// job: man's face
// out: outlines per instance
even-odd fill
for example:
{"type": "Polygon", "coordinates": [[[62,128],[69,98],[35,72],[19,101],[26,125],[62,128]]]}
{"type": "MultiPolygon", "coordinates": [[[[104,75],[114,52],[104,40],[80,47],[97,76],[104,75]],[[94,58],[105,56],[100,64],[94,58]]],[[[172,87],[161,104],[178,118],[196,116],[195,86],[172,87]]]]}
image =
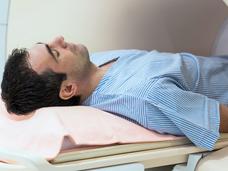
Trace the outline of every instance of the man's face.
{"type": "Polygon", "coordinates": [[[54,39],[54,40],[47,44],[43,43],[38,43],[34,45],[30,50],[29,48],[29,62],[31,65],[32,69],[36,71],[39,74],[48,69],[50,69],[57,73],[64,73],[66,74],[68,79],[75,79],[81,75],[83,78],[83,75],[87,70],[90,63],[88,50],[87,49],[84,45],[65,42],[63,37],[59,36],[54,39]]]}

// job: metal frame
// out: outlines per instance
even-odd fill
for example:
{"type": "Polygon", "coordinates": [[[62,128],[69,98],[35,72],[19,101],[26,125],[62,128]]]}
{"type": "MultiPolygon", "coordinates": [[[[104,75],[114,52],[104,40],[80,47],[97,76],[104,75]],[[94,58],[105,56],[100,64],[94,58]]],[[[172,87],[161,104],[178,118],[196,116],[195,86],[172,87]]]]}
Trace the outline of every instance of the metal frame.
{"type": "Polygon", "coordinates": [[[0,43],[0,80],[2,80],[2,74],[3,72],[6,59],[7,43],[7,34],[8,22],[9,10],[10,4],[10,0],[0,0],[0,38],[1,36],[0,43]]]}
{"type": "MultiPolygon", "coordinates": [[[[194,171],[197,165],[198,161],[208,153],[207,150],[195,147],[193,144],[178,145],[169,147],[156,148],[149,150],[145,150],[132,152],[122,153],[114,155],[102,156],[94,157],[86,159],[81,159],[64,161],[66,158],[66,156],[57,162],[48,161],[42,157],[24,151],[12,149],[0,148],[0,157],[1,161],[8,161],[8,163],[0,162],[0,170],[9,171],[75,171],[79,170],[108,171],[122,171],[126,170],[137,171],[143,171],[150,168],[152,170],[160,167],[179,164],[173,168],[173,171],[194,171]],[[188,164],[181,164],[186,163],[188,164]]],[[[228,138],[224,137],[223,139],[218,140],[215,146],[214,151],[225,147],[228,145],[228,138]]],[[[78,152],[82,155],[82,151],[78,152]]],[[[136,143],[131,145],[137,145],[136,143]]],[[[114,146],[109,148],[115,148],[114,146]]]]}

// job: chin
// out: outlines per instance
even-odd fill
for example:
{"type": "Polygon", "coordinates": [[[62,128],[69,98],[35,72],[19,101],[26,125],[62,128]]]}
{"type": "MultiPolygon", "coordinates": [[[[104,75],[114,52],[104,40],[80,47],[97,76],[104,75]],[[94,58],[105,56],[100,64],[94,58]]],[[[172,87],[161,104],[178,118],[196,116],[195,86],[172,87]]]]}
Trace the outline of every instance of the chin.
{"type": "Polygon", "coordinates": [[[89,53],[87,47],[82,44],[79,44],[78,46],[81,54],[84,56],[89,56],[89,53]]]}

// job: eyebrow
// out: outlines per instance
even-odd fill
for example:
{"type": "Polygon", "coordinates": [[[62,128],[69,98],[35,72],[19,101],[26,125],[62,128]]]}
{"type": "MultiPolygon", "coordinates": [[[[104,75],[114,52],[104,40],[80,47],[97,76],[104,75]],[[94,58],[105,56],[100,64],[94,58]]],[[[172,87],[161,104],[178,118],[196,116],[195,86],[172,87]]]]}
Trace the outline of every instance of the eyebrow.
{"type": "Polygon", "coordinates": [[[41,44],[45,45],[46,48],[49,54],[52,56],[54,60],[58,63],[58,61],[52,51],[49,45],[45,43],[39,42],[35,43],[37,44],[41,44]]]}

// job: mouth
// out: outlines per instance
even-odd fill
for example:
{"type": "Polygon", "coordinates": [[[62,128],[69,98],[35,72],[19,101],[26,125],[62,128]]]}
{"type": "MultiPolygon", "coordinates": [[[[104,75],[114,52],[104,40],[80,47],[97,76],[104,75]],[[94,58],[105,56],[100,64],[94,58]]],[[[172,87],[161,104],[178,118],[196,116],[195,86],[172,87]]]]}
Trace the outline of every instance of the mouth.
{"type": "Polygon", "coordinates": [[[86,47],[82,44],[68,43],[67,44],[70,50],[71,51],[76,54],[79,53],[84,53],[85,50],[86,52],[86,47]]]}
{"type": "Polygon", "coordinates": [[[70,43],[68,43],[68,48],[69,46],[70,51],[75,52],[76,52],[80,49],[79,48],[76,44],[70,43]]]}

